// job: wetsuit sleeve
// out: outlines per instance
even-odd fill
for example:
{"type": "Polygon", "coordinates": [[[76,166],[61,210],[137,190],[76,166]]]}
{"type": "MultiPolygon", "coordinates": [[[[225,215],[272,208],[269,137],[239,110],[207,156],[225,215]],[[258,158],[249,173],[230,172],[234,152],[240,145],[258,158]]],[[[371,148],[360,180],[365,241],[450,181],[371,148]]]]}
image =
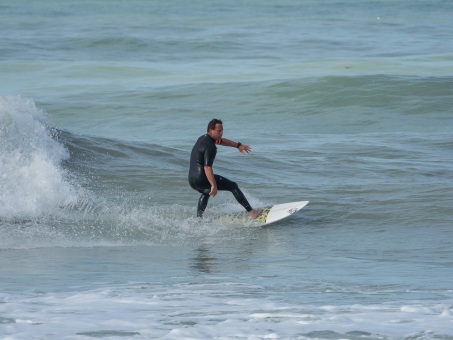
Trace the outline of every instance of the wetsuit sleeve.
{"type": "Polygon", "coordinates": [[[205,149],[204,156],[204,166],[208,166],[212,167],[213,164],[216,156],[217,149],[214,144],[212,147],[208,147],[205,149]]]}

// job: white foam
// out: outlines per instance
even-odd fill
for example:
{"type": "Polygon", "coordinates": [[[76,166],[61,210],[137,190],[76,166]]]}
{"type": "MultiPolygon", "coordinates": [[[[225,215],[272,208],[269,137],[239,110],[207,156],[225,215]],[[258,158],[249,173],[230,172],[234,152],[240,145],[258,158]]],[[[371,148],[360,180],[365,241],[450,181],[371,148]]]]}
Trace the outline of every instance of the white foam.
{"type": "Polygon", "coordinates": [[[69,157],[69,153],[62,144],[52,137],[51,129],[46,125],[44,113],[38,108],[32,100],[15,97],[0,97],[0,216],[6,218],[31,217],[41,216],[58,207],[75,203],[77,199],[77,191],[69,180],[68,175],[60,164],[69,157]]]}
{"type": "Polygon", "coordinates": [[[400,302],[376,305],[343,305],[336,308],[292,303],[277,302],[271,297],[245,296],[242,304],[230,304],[229,294],[238,294],[245,286],[235,287],[225,283],[176,285],[169,284],[139,285],[132,283],[81,292],[25,294],[10,295],[0,307],[0,313],[8,317],[5,327],[4,335],[15,335],[17,339],[26,339],[53,334],[55,338],[83,339],[87,335],[134,335],[134,339],[165,338],[178,339],[247,338],[251,339],[288,338],[325,338],[333,335],[337,338],[349,338],[353,335],[360,337],[402,338],[424,333],[430,338],[437,336],[451,336],[453,332],[451,316],[446,319],[442,314],[451,309],[450,303],[440,308],[432,301],[412,301],[403,306],[400,302]],[[427,309],[431,312],[406,313],[401,311],[406,308],[420,310],[427,309]]]}

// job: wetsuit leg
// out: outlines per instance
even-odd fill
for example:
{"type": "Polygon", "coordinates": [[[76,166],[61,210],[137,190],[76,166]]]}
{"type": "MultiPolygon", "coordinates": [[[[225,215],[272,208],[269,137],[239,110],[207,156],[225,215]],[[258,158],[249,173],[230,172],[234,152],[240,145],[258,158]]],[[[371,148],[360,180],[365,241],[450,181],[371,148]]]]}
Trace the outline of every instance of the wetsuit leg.
{"type": "Polygon", "coordinates": [[[233,194],[235,198],[248,212],[252,210],[253,210],[251,206],[245,196],[236,183],[222,176],[218,175],[214,175],[217,185],[218,190],[225,191],[229,191],[233,194]]]}
{"type": "Polygon", "coordinates": [[[209,192],[207,193],[200,190],[199,190],[201,193],[201,195],[198,202],[197,211],[197,217],[202,217],[205,210],[207,206],[209,198],[210,198],[209,192]]]}
{"type": "MultiPolygon", "coordinates": [[[[217,185],[217,189],[220,191],[230,191],[238,202],[240,204],[248,211],[254,210],[249,203],[245,196],[236,183],[222,176],[214,174],[217,185]]],[[[192,187],[201,193],[201,195],[198,201],[197,212],[197,217],[202,217],[205,210],[207,206],[210,195],[209,196],[210,188],[205,188],[207,189],[196,188],[194,184],[192,187]]]]}

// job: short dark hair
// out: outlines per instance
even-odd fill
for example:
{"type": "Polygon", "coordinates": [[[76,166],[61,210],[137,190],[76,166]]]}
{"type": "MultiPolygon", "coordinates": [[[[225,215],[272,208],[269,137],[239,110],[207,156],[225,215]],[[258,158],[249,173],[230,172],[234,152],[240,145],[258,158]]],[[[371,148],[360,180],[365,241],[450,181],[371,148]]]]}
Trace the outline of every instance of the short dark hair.
{"type": "Polygon", "coordinates": [[[215,130],[215,128],[216,124],[220,124],[223,125],[223,122],[219,119],[212,119],[209,123],[207,129],[208,134],[210,130],[215,130]]]}

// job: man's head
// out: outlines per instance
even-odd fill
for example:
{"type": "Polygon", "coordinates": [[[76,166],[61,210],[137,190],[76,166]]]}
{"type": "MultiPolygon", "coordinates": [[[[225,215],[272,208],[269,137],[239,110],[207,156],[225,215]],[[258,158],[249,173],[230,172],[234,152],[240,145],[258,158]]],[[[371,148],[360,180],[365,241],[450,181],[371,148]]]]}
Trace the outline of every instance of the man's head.
{"type": "Polygon", "coordinates": [[[223,122],[219,119],[212,119],[208,124],[207,131],[209,134],[210,130],[214,130],[216,129],[216,125],[218,124],[223,125],[223,122]]]}
{"type": "Polygon", "coordinates": [[[223,124],[221,120],[219,119],[212,119],[209,123],[207,129],[208,134],[215,140],[220,140],[223,134],[223,124]]]}

